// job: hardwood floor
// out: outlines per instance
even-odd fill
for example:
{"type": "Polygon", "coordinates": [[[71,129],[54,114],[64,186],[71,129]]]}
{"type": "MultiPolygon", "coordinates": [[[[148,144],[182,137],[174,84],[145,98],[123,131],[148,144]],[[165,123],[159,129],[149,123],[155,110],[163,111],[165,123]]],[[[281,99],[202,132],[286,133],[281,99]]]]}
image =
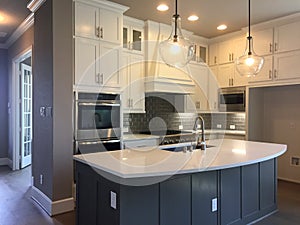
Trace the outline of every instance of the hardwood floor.
{"type": "Polygon", "coordinates": [[[0,166],[0,225],[75,225],[75,213],[71,212],[53,217],[49,217],[47,213],[38,206],[31,198],[30,190],[31,174],[31,167],[28,167],[22,170],[18,171],[11,171],[8,167],[0,166]]]}
{"type": "MultiPolygon", "coordinates": [[[[75,211],[53,217],[49,217],[31,198],[30,190],[31,168],[28,167],[20,171],[12,171],[7,167],[0,166],[0,225],[75,225],[75,211]]],[[[256,225],[300,225],[300,184],[296,184],[282,181],[278,181],[278,207],[279,211],[267,218],[256,223],[256,225]]]]}

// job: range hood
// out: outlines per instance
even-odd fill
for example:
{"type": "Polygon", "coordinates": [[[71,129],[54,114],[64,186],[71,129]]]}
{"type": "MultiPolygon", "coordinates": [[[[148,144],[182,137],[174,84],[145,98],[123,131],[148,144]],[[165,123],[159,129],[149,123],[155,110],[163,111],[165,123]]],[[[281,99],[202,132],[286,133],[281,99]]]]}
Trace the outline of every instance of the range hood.
{"type": "Polygon", "coordinates": [[[159,51],[159,43],[169,37],[171,30],[171,26],[147,20],[145,24],[145,89],[145,93],[164,93],[185,94],[189,94],[194,93],[195,87],[193,80],[190,76],[189,67],[187,66],[183,68],[177,68],[171,67],[165,64],[160,56],[159,51]]]}
{"type": "Polygon", "coordinates": [[[162,77],[152,76],[148,76],[145,80],[145,92],[148,93],[163,93],[184,94],[190,94],[194,93],[195,89],[195,85],[193,81],[191,79],[189,80],[182,80],[166,78],[162,77]]]}

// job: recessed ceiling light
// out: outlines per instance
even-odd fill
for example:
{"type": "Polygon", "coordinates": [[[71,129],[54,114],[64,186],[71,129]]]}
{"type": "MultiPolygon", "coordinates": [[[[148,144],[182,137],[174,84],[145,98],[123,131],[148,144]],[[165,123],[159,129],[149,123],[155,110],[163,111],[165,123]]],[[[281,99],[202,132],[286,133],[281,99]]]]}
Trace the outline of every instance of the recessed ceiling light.
{"type": "Polygon", "coordinates": [[[220,25],[216,28],[219,30],[223,30],[227,29],[227,26],[224,24],[220,25]]]}
{"type": "Polygon", "coordinates": [[[196,21],[200,18],[196,15],[192,15],[188,17],[188,20],[191,21],[196,21]]]}
{"type": "Polygon", "coordinates": [[[160,11],[166,11],[170,8],[165,4],[161,4],[157,6],[157,10],[160,11]]]}

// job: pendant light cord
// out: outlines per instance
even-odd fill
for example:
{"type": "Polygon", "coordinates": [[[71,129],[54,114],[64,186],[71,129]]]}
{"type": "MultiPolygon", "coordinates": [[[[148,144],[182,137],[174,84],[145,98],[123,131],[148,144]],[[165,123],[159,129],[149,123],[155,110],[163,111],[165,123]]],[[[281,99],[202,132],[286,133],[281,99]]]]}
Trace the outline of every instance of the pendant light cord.
{"type": "Polygon", "coordinates": [[[175,16],[174,14],[175,22],[175,28],[174,26],[175,31],[174,38],[174,42],[177,42],[178,35],[177,34],[177,25],[178,27],[177,21],[179,17],[178,13],[177,4],[177,0],[175,0],[175,16]]]}
{"type": "Polygon", "coordinates": [[[248,0],[248,38],[249,50],[248,55],[251,55],[252,53],[251,44],[251,40],[252,38],[250,32],[251,17],[250,13],[251,14],[250,0],[248,0]]]}

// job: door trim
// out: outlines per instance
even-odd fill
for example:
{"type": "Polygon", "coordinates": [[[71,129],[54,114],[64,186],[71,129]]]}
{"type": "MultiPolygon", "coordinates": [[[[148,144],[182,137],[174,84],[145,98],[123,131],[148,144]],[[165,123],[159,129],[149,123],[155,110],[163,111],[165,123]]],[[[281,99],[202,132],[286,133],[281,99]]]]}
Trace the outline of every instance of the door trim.
{"type": "Polygon", "coordinates": [[[20,125],[20,120],[19,116],[20,112],[19,103],[20,95],[19,84],[20,80],[19,73],[19,64],[25,59],[31,56],[32,56],[32,46],[30,46],[30,47],[23,51],[12,59],[12,78],[10,90],[11,90],[11,96],[9,104],[10,119],[9,120],[9,136],[10,136],[9,140],[10,144],[8,145],[12,147],[12,149],[10,149],[12,152],[12,170],[19,170],[20,168],[20,137],[19,133],[20,125]]]}

